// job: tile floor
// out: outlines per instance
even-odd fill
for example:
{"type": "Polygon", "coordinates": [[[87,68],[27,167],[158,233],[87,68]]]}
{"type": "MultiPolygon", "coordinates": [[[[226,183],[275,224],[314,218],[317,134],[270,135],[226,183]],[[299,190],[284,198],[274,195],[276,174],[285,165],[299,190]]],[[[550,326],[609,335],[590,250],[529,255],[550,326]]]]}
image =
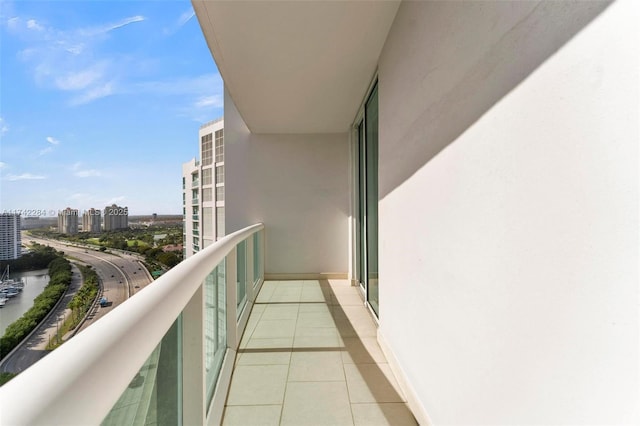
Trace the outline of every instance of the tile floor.
{"type": "Polygon", "coordinates": [[[365,307],[356,287],[351,287],[346,280],[309,280],[305,281],[265,281],[253,309],[239,348],[222,425],[417,425],[397,384],[376,339],[376,325],[365,307]]]}

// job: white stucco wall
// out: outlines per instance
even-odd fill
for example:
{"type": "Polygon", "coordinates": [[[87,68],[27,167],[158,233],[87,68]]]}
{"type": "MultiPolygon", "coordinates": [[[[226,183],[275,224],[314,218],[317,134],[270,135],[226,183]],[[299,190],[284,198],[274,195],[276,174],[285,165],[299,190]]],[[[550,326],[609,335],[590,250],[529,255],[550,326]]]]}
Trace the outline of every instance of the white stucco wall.
{"type": "Polygon", "coordinates": [[[388,344],[411,389],[434,424],[484,425],[511,424],[639,424],[638,257],[638,142],[639,92],[638,8],[634,1],[619,1],[608,7],[596,2],[473,2],[406,2],[401,5],[379,61],[380,121],[380,335],[388,344]]]}
{"type": "Polygon", "coordinates": [[[285,135],[281,134],[251,134],[238,113],[229,95],[225,91],[225,138],[226,234],[255,223],[264,222],[266,229],[265,273],[274,274],[293,274],[348,273],[349,156],[348,134],[285,135]]]}

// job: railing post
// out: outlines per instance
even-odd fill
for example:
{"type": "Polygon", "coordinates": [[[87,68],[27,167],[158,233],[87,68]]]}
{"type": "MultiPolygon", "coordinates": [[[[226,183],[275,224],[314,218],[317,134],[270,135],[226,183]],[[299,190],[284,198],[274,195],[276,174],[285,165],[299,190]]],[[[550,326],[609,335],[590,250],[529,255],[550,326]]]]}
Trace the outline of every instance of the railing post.
{"type": "Polygon", "coordinates": [[[183,317],[182,326],[183,356],[182,360],[183,420],[183,425],[200,425],[204,424],[206,408],[205,385],[204,334],[204,290],[202,284],[182,312],[183,317]]]}
{"type": "Polygon", "coordinates": [[[238,349],[237,320],[237,246],[226,256],[226,297],[227,319],[227,346],[234,351],[238,349]]]}
{"type": "MultiPolygon", "coordinates": [[[[253,304],[255,300],[254,273],[254,241],[253,235],[246,239],[246,278],[245,276],[246,286],[247,300],[248,304],[253,304]]],[[[251,305],[248,305],[249,308],[251,305]]]]}
{"type": "Polygon", "coordinates": [[[259,235],[259,240],[260,248],[259,255],[260,277],[262,281],[264,281],[266,265],[266,233],[264,229],[258,231],[259,235]]]}

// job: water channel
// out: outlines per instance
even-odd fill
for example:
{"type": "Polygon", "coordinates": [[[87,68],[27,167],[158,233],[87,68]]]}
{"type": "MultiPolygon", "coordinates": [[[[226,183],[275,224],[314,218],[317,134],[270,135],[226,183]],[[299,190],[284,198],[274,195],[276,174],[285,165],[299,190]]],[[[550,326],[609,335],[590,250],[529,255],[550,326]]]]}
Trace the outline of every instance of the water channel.
{"type": "Polygon", "coordinates": [[[23,315],[27,310],[33,306],[33,301],[43,290],[49,280],[48,269],[37,270],[19,273],[12,273],[11,278],[17,279],[22,278],[25,282],[24,290],[18,295],[8,300],[4,307],[0,308],[0,336],[4,335],[6,328],[12,323],[23,315]]]}

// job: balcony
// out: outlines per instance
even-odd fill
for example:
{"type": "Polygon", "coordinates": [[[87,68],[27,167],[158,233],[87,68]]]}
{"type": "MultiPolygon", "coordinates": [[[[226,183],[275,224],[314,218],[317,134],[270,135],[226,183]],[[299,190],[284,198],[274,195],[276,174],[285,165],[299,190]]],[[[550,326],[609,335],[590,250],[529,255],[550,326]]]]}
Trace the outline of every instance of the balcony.
{"type": "Polygon", "coordinates": [[[184,424],[251,424],[257,417],[269,424],[298,424],[313,423],[338,424],[371,423],[416,424],[376,340],[377,327],[362,302],[359,290],[344,280],[264,281],[264,227],[258,224],[228,235],[175,267],[89,328],[44,358],[0,389],[0,409],[6,424],[127,424],[150,423],[184,424]],[[86,394],[101,397],[87,399],[86,394]]]}
{"type": "Polygon", "coordinates": [[[198,214],[194,214],[193,216],[192,214],[192,220],[197,221],[199,220],[199,216],[198,214]]]}
{"type": "Polygon", "coordinates": [[[197,198],[192,198],[192,205],[198,205],[199,203],[199,198],[195,197],[197,198]]]}
{"type": "Polygon", "coordinates": [[[192,232],[193,235],[195,236],[199,236],[199,230],[195,229],[192,232]]]}
{"type": "Polygon", "coordinates": [[[199,179],[194,179],[193,181],[192,179],[191,186],[193,188],[197,188],[199,185],[199,179]]]}

